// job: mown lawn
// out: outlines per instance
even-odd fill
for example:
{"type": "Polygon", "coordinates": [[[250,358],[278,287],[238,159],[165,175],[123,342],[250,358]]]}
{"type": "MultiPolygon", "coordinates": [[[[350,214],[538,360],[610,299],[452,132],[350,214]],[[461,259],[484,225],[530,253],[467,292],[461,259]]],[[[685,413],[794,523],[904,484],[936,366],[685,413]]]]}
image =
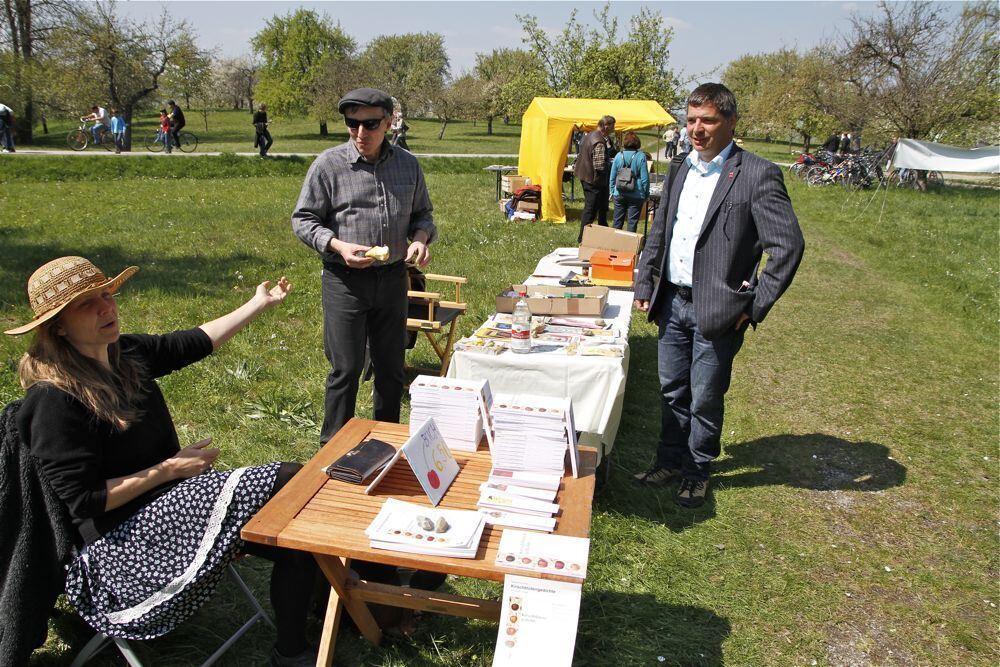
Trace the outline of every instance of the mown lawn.
{"type": "MultiPolygon", "coordinates": [[[[724,448],[707,506],[692,512],[675,508],[671,492],[634,487],[629,475],[649,462],[658,428],[655,329],[638,318],[633,322],[631,371],[610,480],[596,499],[589,576],[584,589],[576,656],[579,665],[997,665],[997,459],[998,195],[979,189],[849,194],[840,189],[808,190],[796,182],[788,185],[807,240],[807,254],[793,286],[739,354],[727,407],[724,448]]],[[[308,160],[259,161],[228,156],[193,159],[184,169],[156,160],[72,160],[25,156],[0,176],[0,323],[6,328],[27,318],[23,283],[34,267],[59,254],[83,254],[111,273],[133,262],[143,267],[119,298],[126,331],[159,331],[192,326],[239,304],[260,280],[286,274],[296,286],[292,296],[208,360],[161,382],[184,441],[214,435],[227,467],[279,459],[305,460],[314,452],[326,365],[320,337],[319,262],[291,233],[288,221],[308,160]]],[[[435,247],[433,270],[470,277],[465,334],[492,311],[493,296],[501,286],[524,277],[550,248],[574,243],[580,202],[569,206],[571,223],[512,226],[501,221],[493,201],[493,177],[480,169],[488,160],[439,160],[424,162],[442,240],[435,247]]],[[[374,649],[345,631],[337,648],[338,665],[489,665],[497,627],[439,616],[424,620],[412,642],[374,649]]],[[[173,634],[142,647],[149,664],[199,664],[247,609],[228,590],[173,634]]],[[[65,665],[90,635],[65,609],[52,623],[49,641],[34,661],[40,665],[65,665]]],[[[240,641],[221,664],[263,664],[274,636],[262,627],[240,641]]],[[[26,340],[0,340],[0,402],[20,396],[14,372],[26,340]]],[[[463,594],[500,594],[498,586],[455,578],[447,586],[463,594]]],[[[264,591],[263,567],[247,561],[239,567],[264,591]]],[[[359,393],[359,414],[371,415],[368,386],[359,393]]],[[[113,664],[108,653],[94,664],[113,664]]]]}

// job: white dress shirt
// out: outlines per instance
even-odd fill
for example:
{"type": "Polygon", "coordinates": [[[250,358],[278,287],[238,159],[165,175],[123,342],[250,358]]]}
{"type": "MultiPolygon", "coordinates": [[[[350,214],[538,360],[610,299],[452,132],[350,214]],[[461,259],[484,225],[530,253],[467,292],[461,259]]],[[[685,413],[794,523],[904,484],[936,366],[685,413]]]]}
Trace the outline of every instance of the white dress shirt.
{"type": "Polygon", "coordinates": [[[691,287],[695,247],[708,210],[709,204],[722,171],[722,167],[732,150],[733,143],[731,142],[710,162],[702,161],[697,151],[691,151],[687,159],[690,165],[679,198],[676,217],[674,221],[668,257],[668,281],[679,286],[691,287]]]}

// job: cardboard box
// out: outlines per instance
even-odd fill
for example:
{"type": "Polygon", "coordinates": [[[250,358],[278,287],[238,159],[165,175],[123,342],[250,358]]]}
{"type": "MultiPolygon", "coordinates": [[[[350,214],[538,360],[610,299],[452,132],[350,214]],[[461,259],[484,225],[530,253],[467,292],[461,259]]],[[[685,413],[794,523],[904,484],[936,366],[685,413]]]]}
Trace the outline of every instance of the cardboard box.
{"type": "Polygon", "coordinates": [[[633,284],[633,274],[635,266],[635,254],[628,252],[597,250],[590,257],[591,266],[590,275],[593,280],[609,281],[608,284],[625,286],[633,284]]]}
{"type": "Polygon", "coordinates": [[[534,213],[538,213],[540,210],[540,202],[518,201],[516,208],[517,211],[524,211],[534,213]]]}
{"type": "Polygon", "coordinates": [[[506,209],[507,204],[510,200],[509,198],[507,199],[501,199],[499,202],[500,212],[506,217],[507,214],[506,209]]]}
{"type": "Polygon", "coordinates": [[[509,292],[527,291],[528,296],[528,305],[532,315],[582,315],[598,317],[602,315],[607,302],[608,294],[608,287],[574,287],[525,285],[512,285],[496,297],[496,312],[501,313],[512,313],[518,298],[503,295],[509,292]],[[577,295],[583,294],[583,297],[565,298],[566,293],[577,295]],[[532,295],[551,295],[551,298],[537,297],[532,295]]]}
{"type": "Polygon", "coordinates": [[[625,252],[638,256],[641,250],[644,238],[642,234],[634,233],[597,225],[589,225],[584,228],[582,240],[578,253],[579,259],[590,259],[592,254],[598,250],[625,252]]]}
{"type": "Polygon", "coordinates": [[[518,175],[504,175],[501,179],[501,189],[503,192],[514,193],[518,190],[531,184],[530,178],[518,175]]]}

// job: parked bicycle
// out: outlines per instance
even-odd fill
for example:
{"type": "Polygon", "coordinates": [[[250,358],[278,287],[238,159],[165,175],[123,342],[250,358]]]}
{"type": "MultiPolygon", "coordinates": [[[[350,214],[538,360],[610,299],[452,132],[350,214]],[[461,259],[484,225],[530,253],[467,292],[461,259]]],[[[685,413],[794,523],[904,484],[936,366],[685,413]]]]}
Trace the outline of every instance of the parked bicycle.
{"type": "MultiPolygon", "coordinates": [[[[77,129],[70,131],[67,135],[67,143],[70,149],[77,151],[83,151],[90,145],[94,144],[93,136],[85,121],[81,121],[80,125],[77,129]]],[[[101,146],[106,150],[110,151],[115,149],[115,144],[113,135],[111,131],[102,125],[98,127],[97,131],[99,140],[97,144],[101,146]]]]}
{"type": "MultiPolygon", "coordinates": [[[[196,150],[199,140],[197,136],[190,132],[186,131],[179,132],[180,146],[173,146],[173,148],[181,150],[182,152],[189,153],[196,150]]],[[[155,132],[147,138],[144,145],[146,149],[152,152],[159,152],[164,150],[164,138],[162,132],[155,132]]]]}

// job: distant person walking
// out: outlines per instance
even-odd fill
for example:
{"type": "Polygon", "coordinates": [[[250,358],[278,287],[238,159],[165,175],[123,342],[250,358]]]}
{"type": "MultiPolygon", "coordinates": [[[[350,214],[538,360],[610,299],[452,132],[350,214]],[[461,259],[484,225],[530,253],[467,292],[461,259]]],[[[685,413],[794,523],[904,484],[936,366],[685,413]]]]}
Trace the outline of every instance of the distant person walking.
{"type": "Polygon", "coordinates": [[[610,192],[614,200],[613,228],[622,229],[627,218],[628,223],[627,231],[636,232],[642,208],[649,194],[649,175],[645,152],[639,151],[642,142],[634,132],[625,132],[622,144],[624,150],[616,155],[612,163],[609,181],[610,192]]]}
{"type": "Polygon", "coordinates": [[[266,157],[268,151],[273,143],[273,139],[268,129],[267,109],[266,104],[261,104],[253,115],[252,122],[255,129],[255,142],[254,146],[259,148],[259,156],[262,158],[266,157]]]}
{"type": "Polygon", "coordinates": [[[851,138],[850,134],[845,132],[846,133],[842,133],[838,152],[842,154],[847,154],[850,152],[850,148],[851,138]]]}
{"type": "Polygon", "coordinates": [[[180,131],[185,126],[186,122],[183,111],[176,104],[174,100],[168,100],[168,106],[170,125],[170,130],[172,137],[172,145],[178,147],[181,145],[180,138],[180,131]]]}
{"type": "Polygon", "coordinates": [[[116,109],[111,109],[111,129],[115,144],[115,153],[120,154],[125,145],[125,139],[126,125],[123,119],[116,109]]]}
{"type": "Polygon", "coordinates": [[[665,156],[668,160],[672,158],[676,151],[676,144],[677,132],[673,126],[669,126],[662,136],[665,142],[665,156]]]}
{"type": "Polygon", "coordinates": [[[12,109],[4,104],[0,103],[0,152],[5,153],[15,153],[13,133],[13,126],[15,119],[12,109]]]}
{"type": "Polygon", "coordinates": [[[598,120],[597,128],[590,132],[581,140],[578,155],[574,167],[574,173],[581,182],[584,191],[585,203],[581,219],[581,224],[578,242],[582,241],[583,228],[597,220],[598,225],[607,226],[607,214],[609,195],[609,176],[611,156],[607,155],[613,150],[613,145],[608,138],[614,134],[615,118],[607,115],[598,120]]]}
{"type": "Polygon", "coordinates": [[[678,151],[685,153],[690,152],[692,147],[689,135],[686,126],[682,126],[678,135],[678,151]]]}

